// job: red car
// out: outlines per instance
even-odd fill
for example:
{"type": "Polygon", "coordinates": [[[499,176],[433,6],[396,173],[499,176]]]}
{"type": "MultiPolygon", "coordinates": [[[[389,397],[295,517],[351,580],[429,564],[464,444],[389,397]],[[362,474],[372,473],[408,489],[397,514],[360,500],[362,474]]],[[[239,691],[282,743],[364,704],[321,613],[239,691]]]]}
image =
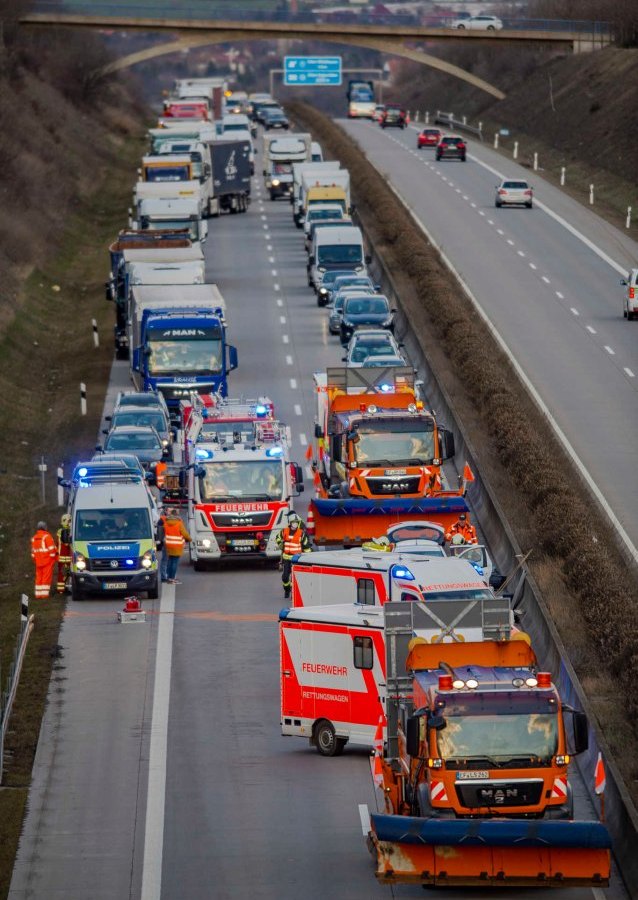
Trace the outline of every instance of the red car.
{"type": "Polygon", "coordinates": [[[417,143],[417,148],[419,149],[425,147],[436,147],[441,139],[441,131],[436,128],[425,128],[418,134],[417,143]]]}

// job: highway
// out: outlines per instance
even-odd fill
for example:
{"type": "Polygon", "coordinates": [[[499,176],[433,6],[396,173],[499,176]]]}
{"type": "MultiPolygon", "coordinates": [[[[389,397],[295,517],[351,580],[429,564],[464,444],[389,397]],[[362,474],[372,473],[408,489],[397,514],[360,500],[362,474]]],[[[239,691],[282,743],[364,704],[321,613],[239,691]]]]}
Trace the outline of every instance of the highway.
{"type": "Polygon", "coordinates": [[[358,142],[370,160],[408,205],[459,273],[541,397],[634,544],[638,546],[638,480],[635,476],[634,444],[638,423],[638,343],[635,324],[623,320],[621,275],[611,263],[626,269],[638,262],[638,244],[524,168],[506,160],[479,142],[469,142],[469,161],[443,160],[436,164],[433,149],[416,150],[416,128],[383,130],[369,123],[344,120],[339,123],[358,142]],[[536,208],[494,208],[497,172],[510,177],[527,179],[535,188],[536,208]],[[574,228],[590,241],[589,247],[562,223],[574,228]],[[545,206],[557,215],[562,221],[547,213],[545,206]],[[592,245],[609,259],[598,256],[592,245]]]}
{"type": "MultiPolygon", "coordinates": [[[[333,897],[360,900],[381,897],[421,897],[421,887],[382,887],[376,883],[361,831],[359,804],[374,805],[367,752],[347,747],[342,758],[323,759],[301,739],[280,737],[277,614],[283,603],[279,572],[248,565],[196,574],[183,556],[176,586],[164,585],[160,601],[146,602],[147,624],[116,624],[117,601],[69,602],[60,638],[64,656],[54,672],[37,754],[27,817],[12,881],[10,900],[123,900],[130,897],[145,900],[267,898],[274,900],[333,897]]],[[[327,330],[327,317],[307,287],[302,234],[293,226],[289,203],[263,200],[264,191],[256,187],[248,214],[212,220],[206,249],[208,277],[219,285],[227,303],[231,339],[239,349],[239,369],[232,374],[232,395],[270,394],[279,416],[292,427],[294,458],[302,464],[313,421],[312,371],[339,362],[343,351],[327,330]]],[[[617,878],[609,891],[579,889],[543,892],[549,900],[626,900],[617,878]]],[[[577,816],[592,816],[582,783],[573,775],[577,816]]],[[[110,394],[126,383],[126,364],[114,363],[110,394]]],[[[531,900],[537,892],[514,889],[498,891],[503,900],[531,900]]],[[[445,891],[446,900],[477,897],[475,891],[445,891]]]]}

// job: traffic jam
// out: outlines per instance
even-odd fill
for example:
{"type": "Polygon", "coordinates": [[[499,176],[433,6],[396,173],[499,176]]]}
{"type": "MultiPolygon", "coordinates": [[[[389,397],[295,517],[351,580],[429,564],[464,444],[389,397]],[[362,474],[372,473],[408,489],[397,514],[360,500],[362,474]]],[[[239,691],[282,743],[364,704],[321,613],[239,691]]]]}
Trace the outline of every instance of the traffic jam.
{"type": "MultiPolygon", "coordinates": [[[[323,757],[339,757],[348,743],[368,749],[377,808],[366,820],[367,842],[379,882],[436,886],[605,887],[610,879],[611,839],[603,822],[575,820],[570,771],[573,756],[588,749],[588,719],[563,701],[550,673],[541,669],[530,636],[521,630],[507,579],[498,570],[473,521],[465,490],[475,476],[456,451],[453,431],[432,410],[397,332],[397,310],[376,281],[371,250],[353,215],[350,173],[324,154],[312,135],[295,131],[279,104],[267,94],[230,93],[220,77],[176,80],[141,162],[127,225],[110,244],[110,272],[105,292],[115,311],[115,355],[128,364],[132,389],[119,391],[95,450],[63,481],[71,524],[67,586],[74,602],[113,596],[135,622],[143,600],[157,600],[165,584],[179,584],[179,566],[190,566],[213,584],[219,566],[262,565],[265,580],[280,578],[285,607],[278,616],[281,735],[302,739],[323,757]],[[233,393],[233,372],[241,365],[242,343],[233,344],[233,298],[206,279],[203,247],[217,216],[250,214],[251,189],[259,178],[271,203],[290,203],[290,231],[306,249],[308,290],[324,313],[328,338],[342,349],[342,363],[314,373],[314,434],[303,459],[293,459],[293,431],[277,417],[277,402],[257,384],[249,397],[233,393]]],[[[388,108],[383,126],[408,124],[388,108]]],[[[434,135],[422,133],[418,146],[437,148],[434,135]]]]}

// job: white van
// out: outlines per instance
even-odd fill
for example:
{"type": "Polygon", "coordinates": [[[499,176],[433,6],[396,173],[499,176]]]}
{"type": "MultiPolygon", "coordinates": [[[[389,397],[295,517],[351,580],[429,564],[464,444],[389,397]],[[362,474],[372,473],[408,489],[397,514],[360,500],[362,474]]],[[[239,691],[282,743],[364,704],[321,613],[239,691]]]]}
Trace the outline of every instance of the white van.
{"type": "Polygon", "coordinates": [[[71,510],[72,521],[71,532],[72,557],[71,570],[72,596],[74,600],[82,600],[89,594],[101,596],[146,593],[150,600],[158,597],[158,569],[155,527],[152,500],[146,485],[133,473],[128,477],[120,477],[108,483],[87,483],[75,493],[71,510]]]}
{"type": "Polygon", "coordinates": [[[308,283],[316,292],[325,272],[331,269],[348,270],[358,273],[365,273],[367,264],[371,260],[364,252],[363,236],[361,231],[358,227],[351,225],[345,225],[341,227],[317,228],[315,230],[308,263],[308,283]]]}

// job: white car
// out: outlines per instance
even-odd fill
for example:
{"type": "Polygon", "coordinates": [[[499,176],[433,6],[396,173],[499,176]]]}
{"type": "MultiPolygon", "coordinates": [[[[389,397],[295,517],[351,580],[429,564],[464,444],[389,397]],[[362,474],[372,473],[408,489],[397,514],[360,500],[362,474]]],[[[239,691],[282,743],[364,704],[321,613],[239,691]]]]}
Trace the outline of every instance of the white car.
{"type": "Polygon", "coordinates": [[[526,181],[522,180],[504,179],[500,184],[496,186],[495,202],[495,206],[499,208],[506,205],[523,205],[531,209],[533,204],[533,189],[526,181]]]}
{"type": "Polygon", "coordinates": [[[392,334],[387,330],[376,328],[360,329],[354,332],[348,346],[348,353],[343,359],[347,367],[357,368],[366,366],[371,358],[382,356],[390,356],[398,358],[402,356],[398,344],[392,334]]]}
{"type": "Polygon", "coordinates": [[[621,279],[620,284],[626,287],[623,309],[623,316],[631,321],[636,316],[638,316],[638,268],[634,268],[629,273],[626,279],[621,279]]]}
{"type": "Polygon", "coordinates": [[[455,29],[462,30],[466,29],[471,30],[482,30],[491,31],[500,30],[504,27],[501,19],[492,15],[476,15],[455,20],[451,23],[450,27],[455,29]]]}

